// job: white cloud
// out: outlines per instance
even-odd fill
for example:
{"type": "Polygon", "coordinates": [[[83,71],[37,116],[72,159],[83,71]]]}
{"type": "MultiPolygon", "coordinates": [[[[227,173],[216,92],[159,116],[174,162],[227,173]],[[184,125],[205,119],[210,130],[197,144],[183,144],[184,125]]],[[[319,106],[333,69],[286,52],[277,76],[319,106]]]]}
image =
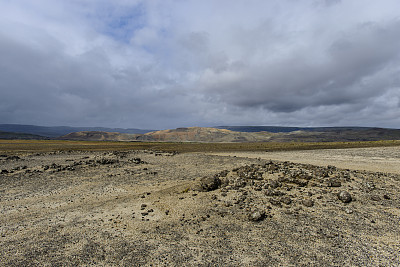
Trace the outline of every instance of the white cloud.
{"type": "Polygon", "coordinates": [[[367,2],[359,0],[340,1],[336,0],[280,1],[182,1],[178,0],[130,1],[77,1],[1,1],[0,9],[0,123],[29,123],[52,125],[94,125],[151,128],[168,128],[182,126],[226,124],[331,125],[364,125],[397,127],[399,110],[398,102],[399,72],[400,19],[397,14],[400,3],[394,0],[367,2]]]}

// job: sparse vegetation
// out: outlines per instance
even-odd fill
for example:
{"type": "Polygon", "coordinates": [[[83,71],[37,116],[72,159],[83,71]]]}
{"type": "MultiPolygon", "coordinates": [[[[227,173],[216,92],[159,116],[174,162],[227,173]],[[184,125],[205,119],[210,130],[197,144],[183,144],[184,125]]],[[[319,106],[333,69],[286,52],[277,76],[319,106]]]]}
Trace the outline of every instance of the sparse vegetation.
{"type": "Polygon", "coordinates": [[[301,142],[279,143],[272,142],[252,143],[180,143],[158,142],[116,142],[94,141],[74,141],[52,140],[0,140],[0,152],[24,153],[28,153],[58,151],[108,151],[113,150],[117,151],[140,150],[147,150],[184,153],[185,152],[218,152],[241,151],[281,151],[300,150],[323,149],[357,148],[368,147],[400,146],[400,140],[370,141],[346,142],[321,142],[305,143],[301,142]]]}

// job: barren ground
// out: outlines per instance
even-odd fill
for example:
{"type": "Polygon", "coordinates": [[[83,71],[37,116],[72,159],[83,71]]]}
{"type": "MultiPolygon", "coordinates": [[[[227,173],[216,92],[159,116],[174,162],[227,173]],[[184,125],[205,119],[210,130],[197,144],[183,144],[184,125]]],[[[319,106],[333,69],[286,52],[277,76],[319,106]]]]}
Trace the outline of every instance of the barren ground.
{"type": "Polygon", "coordinates": [[[242,153],[213,155],[204,153],[189,153],[175,154],[149,151],[131,152],[58,152],[18,155],[0,155],[0,265],[9,266],[206,266],[398,266],[400,261],[400,206],[399,147],[260,153],[242,153]]]}
{"type": "Polygon", "coordinates": [[[242,157],[251,158],[256,158],[295,162],[322,166],[333,165],[339,168],[358,170],[365,170],[377,172],[387,172],[400,174],[400,147],[377,147],[375,148],[362,148],[340,149],[330,149],[310,150],[296,151],[274,152],[224,152],[212,153],[213,155],[242,157]]]}

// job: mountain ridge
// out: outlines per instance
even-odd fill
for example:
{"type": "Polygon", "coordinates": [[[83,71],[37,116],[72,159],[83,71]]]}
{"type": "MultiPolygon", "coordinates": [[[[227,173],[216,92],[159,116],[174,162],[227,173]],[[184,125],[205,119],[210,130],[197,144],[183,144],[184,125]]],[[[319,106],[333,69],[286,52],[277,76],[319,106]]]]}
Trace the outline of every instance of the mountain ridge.
{"type": "Polygon", "coordinates": [[[192,127],[184,128],[180,128],[156,131],[143,134],[124,134],[101,132],[79,132],[66,135],[58,138],[64,140],[81,140],[104,141],[139,141],[162,142],[244,142],[330,142],[363,141],[396,140],[400,140],[400,130],[396,129],[372,128],[350,128],[352,127],[339,128],[317,131],[309,131],[301,130],[289,132],[280,132],[276,133],[263,131],[264,132],[241,132],[224,129],[220,129],[209,127],[192,127]]]}
{"type": "Polygon", "coordinates": [[[39,126],[35,125],[15,124],[0,124],[0,131],[17,133],[21,133],[39,135],[44,137],[55,138],[69,134],[69,133],[85,131],[94,131],[113,132],[135,134],[142,134],[153,131],[155,130],[151,130],[132,128],[118,128],[96,127],[84,127],[62,126],[39,126]]]}
{"type": "Polygon", "coordinates": [[[0,124],[0,139],[36,139],[40,140],[47,139],[97,141],[139,141],[162,142],[323,142],[346,141],[367,141],[390,140],[400,140],[400,130],[396,129],[365,127],[292,127],[270,126],[228,126],[206,127],[182,127],[174,129],[170,129],[154,131],[137,129],[108,128],[98,127],[80,127],[58,126],[52,127],[29,125],[7,124],[0,124]],[[3,131],[4,128],[20,131],[3,131]]]}

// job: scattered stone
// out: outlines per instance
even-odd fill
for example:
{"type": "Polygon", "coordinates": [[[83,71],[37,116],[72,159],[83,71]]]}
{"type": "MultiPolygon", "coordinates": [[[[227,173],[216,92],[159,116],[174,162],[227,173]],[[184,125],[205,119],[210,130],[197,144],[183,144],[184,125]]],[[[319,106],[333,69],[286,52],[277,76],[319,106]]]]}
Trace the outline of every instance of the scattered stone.
{"type": "Polygon", "coordinates": [[[371,191],[375,189],[376,187],[374,183],[372,182],[367,182],[364,184],[367,190],[367,191],[371,191]]]}
{"type": "Polygon", "coordinates": [[[225,207],[231,207],[232,206],[232,202],[228,201],[224,203],[225,207]]]}
{"type": "Polygon", "coordinates": [[[268,196],[280,196],[284,195],[284,193],[280,191],[271,189],[267,189],[265,192],[265,195],[268,196]]]}
{"type": "Polygon", "coordinates": [[[102,158],[97,160],[96,159],[96,163],[103,165],[114,164],[114,163],[118,163],[119,161],[115,159],[102,158]]]}
{"type": "Polygon", "coordinates": [[[146,204],[141,204],[141,210],[143,210],[148,206],[146,204]]]}
{"type": "Polygon", "coordinates": [[[296,179],[292,179],[291,182],[301,187],[304,187],[308,185],[308,181],[306,180],[296,179]]]}
{"type": "Polygon", "coordinates": [[[133,162],[131,163],[138,164],[142,164],[146,163],[139,158],[135,158],[129,161],[133,162]]]}
{"type": "Polygon", "coordinates": [[[302,204],[307,207],[311,207],[314,206],[314,201],[311,199],[306,199],[302,201],[302,204]]]}
{"type": "Polygon", "coordinates": [[[353,212],[353,210],[346,208],[345,211],[347,214],[352,214],[353,212]]]}
{"type": "Polygon", "coordinates": [[[275,180],[271,180],[273,181],[270,181],[269,185],[270,187],[275,189],[276,188],[280,187],[282,184],[279,182],[275,180]]]}
{"type": "Polygon", "coordinates": [[[338,193],[338,199],[342,201],[344,203],[348,203],[352,201],[352,196],[346,191],[342,191],[338,193]]]}
{"type": "Polygon", "coordinates": [[[221,180],[217,177],[204,177],[199,180],[199,181],[193,188],[194,190],[201,191],[206,191],[204,192],[216,190],[221,184],[221,180]]]}
{"type": "Polygon", "coordinates": [[[276,199],[271,198],[270,200],[269,198],[269,201],[272,205],[280,207],[282,207],[282,205],[280,201],[276,199]]]}
{"type": "Polygon", "coordinates": [[[392,199],[388,196],[390,195],[385,194],[384,196],[383,194],[383,198],[387,200],[388,200],[392,199]]]}
{"type": "Polygon", "coordinates": [[[287,205],[290,205],[292,202],[291,198],[287,196],[283,196],[280,200],[281,202],[287,205]]]}
{"type": "Polygon", "coordinates": [[[19,160],[22,159],[18,156],[9,156],[5,159],[8,160],[19,160]]]}
{"type": "Polygon", "coordinates": [[[341,187],[341,182],[339,180],[335,179],[330,179],[327,183],[328,187],[341,187]]]}
{"type": "Polygon", "coordinates": [[[372,195],[371,198],[371,200],[376,201],[380,201],[381,200],[380,196],[376,195],[372,195]]]}
{"type": "Polygon", "coordinates": [[[256,211],[250,213],[248,218],[249,218],[250,221],[254,221],[255,222],[263,220],[265,217],[265,211],[260,210],[256,210],[256,211]]]}

